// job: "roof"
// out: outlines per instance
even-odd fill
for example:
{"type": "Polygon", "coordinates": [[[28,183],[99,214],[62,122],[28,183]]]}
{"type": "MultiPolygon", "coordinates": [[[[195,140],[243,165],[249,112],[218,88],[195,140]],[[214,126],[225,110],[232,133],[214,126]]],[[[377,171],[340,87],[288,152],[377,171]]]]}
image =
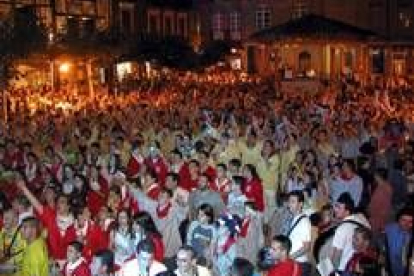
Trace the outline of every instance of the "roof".
{"type": "Polygon", "coordinates": [[[374,40],[380,38],[374,32],[350,25],[340,21],[313,14],[309,14],[297,19],[294,19],[280,25],[274,26],[255,33],[250,37],[252,40],[265,42],[289,39],[302,38],[307,38],[324,40],[328,39],[330,40],[335,39],[346,40],[361,41],[374,40]]]}

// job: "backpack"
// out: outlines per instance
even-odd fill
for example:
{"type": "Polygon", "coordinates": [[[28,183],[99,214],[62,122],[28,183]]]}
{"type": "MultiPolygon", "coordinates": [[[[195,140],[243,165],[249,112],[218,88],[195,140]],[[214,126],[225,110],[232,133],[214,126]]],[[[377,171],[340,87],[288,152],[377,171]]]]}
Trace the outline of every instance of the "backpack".
{"type": "Polygon", "coordinates": [[[314,244],[313,249],[313,254],[317,264],[318,263],[321,262],[320,261],[330,257],[330,256],[332,245],[333,238],[335,234],[338,227],[344,224],[349,223],[355,225],[355,226],[360,227],[366,228],[366,226],[359,222],[352,220],[345,220],[340,223],[336,226],[331,228],[319,235],[314,244]]]}

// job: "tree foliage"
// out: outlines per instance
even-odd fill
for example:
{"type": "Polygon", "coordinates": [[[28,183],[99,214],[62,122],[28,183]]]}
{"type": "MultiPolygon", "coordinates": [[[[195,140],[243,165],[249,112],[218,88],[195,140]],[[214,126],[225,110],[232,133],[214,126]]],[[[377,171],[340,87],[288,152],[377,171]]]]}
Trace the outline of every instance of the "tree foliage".
{"type": "Polygon", "coordinates": [[[0,78],[4,80],[13,77],[15,73],[13,65],[16,60],[21,59],[28,58],[30,55],[44,51],[47,44],[47,34],[46,30],[39,21],[37,16],[33,7],[29,6],[26,7],[18,8],[11,12],[7,18],[0,22],[0,62],[3,67],[3,74],[0,78]]]}

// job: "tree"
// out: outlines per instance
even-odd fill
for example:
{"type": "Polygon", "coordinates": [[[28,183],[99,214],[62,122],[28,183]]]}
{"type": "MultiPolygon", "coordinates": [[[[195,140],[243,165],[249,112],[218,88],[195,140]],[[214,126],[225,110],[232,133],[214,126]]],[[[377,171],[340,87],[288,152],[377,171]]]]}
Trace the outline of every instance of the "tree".
{"type": "MultiPolygon", "coordinates": [[[[47,34],[46,30],[39,21],[33,6],[27,6],[20,8],[12,9],[12,11],[7,18],[0,22],[0,90],[3,91],[7,88],[8,80],[17,76],[18,73],[14,66],[16,61],[20,59],[24,59],[29,57],[33,54],[44,51],[47,41],[47,34]]],[[[6,94],[3,92],[3,111],[5,112],[4,117],[7,118],[6,110],[6,94]]]]}

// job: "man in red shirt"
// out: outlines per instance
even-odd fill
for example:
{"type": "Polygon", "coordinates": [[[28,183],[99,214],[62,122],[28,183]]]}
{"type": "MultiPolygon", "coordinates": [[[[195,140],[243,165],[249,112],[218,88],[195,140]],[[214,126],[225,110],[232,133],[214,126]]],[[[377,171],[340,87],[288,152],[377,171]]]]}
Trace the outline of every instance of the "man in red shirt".
{"type": "Polygon", "coordinates": [[[77,241],[73,241],[68,245],[67,250],[67,262],[66,262],[62,271],[62,275],[65,276],[91,276],[91,273],[89,267],[87,263],[83,257],[82,258],[83,247],[82,243],[81,243],[77,241]]]}
{"type": "Polygon", "coordinates": [[[273,252],[273,257],[276,261],[275,265],[268,270],[268,276],[298,276],[302,275],[301,269],[299,264],[289,258],[289,253],[291,249],[291,241],[287,236],[279,235],[274,237],[271,243],[271,248],[273,252]]]}
{"type": "Polygon", "coordinates": [[[41,204],[39,200],[30,192],[23,180],[18,180],[16,184],[31,203],[37,215],[44,226],[47,230],[47,243],[50,256],[60,265],[62,265],[66,258],[66,251],[70,242],[76,240],[76,231],[73,223],[74,221],[73,217],[69,210],[68,198],[63,195],[58,195],[56,202],[56,208],[41,204]]]}

